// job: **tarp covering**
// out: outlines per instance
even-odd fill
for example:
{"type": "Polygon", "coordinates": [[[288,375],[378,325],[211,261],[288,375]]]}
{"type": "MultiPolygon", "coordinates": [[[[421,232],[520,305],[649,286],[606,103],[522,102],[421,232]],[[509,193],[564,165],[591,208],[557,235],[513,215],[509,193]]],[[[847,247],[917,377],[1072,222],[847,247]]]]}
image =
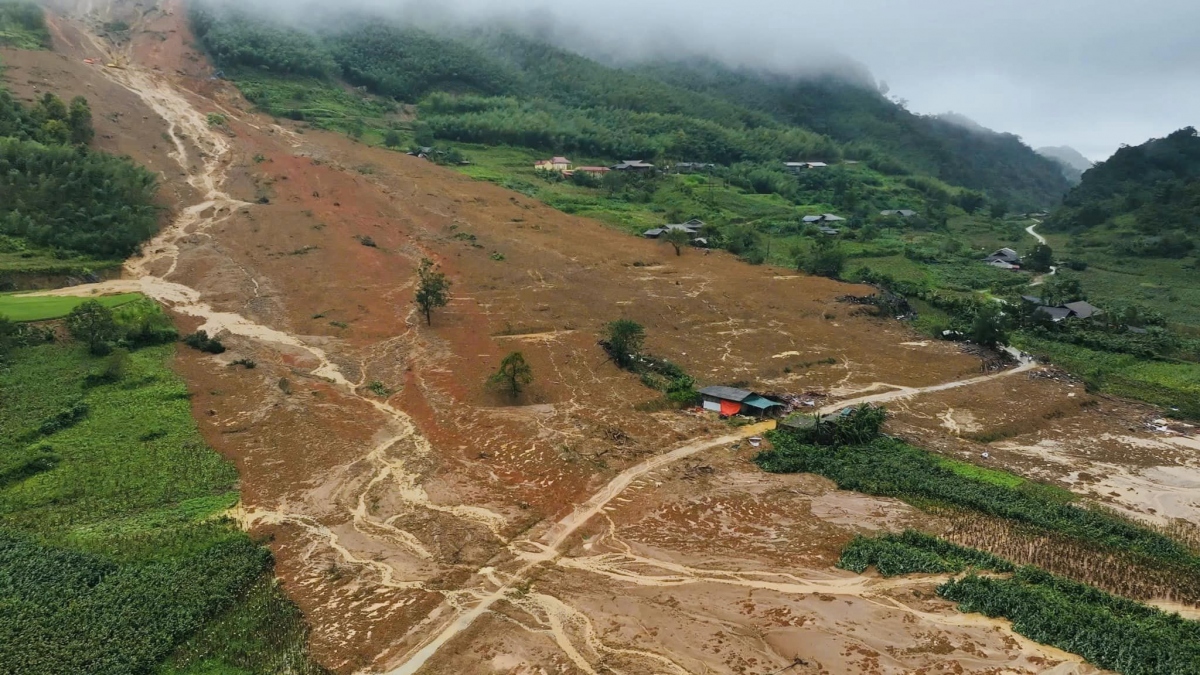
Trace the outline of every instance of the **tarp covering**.
{"type": "Polygon", "coordinates": [[[778,403],[757,395],[752,395],[744,400],[743,404],[762,410],[766,410],[773,407],[782,407],[782,404],[778,403]]]}
{"type": "Polygon", "coordinates": [[[738,414],[741,409],[741,403],[735,401],[723,400],[722,399],[720,407],[720,414],[723,416],[730,416],[738,414]]]}

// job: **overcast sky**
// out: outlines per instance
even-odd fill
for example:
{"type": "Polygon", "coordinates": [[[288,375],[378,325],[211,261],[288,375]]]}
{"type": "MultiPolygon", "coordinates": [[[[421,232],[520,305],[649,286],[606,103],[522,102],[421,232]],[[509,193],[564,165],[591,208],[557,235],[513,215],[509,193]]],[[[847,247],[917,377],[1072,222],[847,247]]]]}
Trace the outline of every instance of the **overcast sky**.
{"type": "MultiPolygon", "coordinates": [[[[814,64],[835,52],[863,63],[916,113],[958,112],[996,130],[1017,133],[1031,146],[1070,145],[1095,161],[1105,159],[1123,143],[1135,145],[1185,126],[1200,126],[1200,0],[439,0],[436,4],[476,17],[499,13],[578,27],[614,47],[674,49],[679,43],[735,61],[786,68],[814,64]]],[[[405,0],[356,0],[394,7],[405,0]]]]}

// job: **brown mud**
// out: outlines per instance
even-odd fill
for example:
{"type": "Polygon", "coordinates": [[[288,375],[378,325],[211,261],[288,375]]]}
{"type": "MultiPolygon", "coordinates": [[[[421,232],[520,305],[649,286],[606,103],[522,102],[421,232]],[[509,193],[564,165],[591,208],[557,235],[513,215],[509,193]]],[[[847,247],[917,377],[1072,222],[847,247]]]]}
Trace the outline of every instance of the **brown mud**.
{"type": "MultiPolygon", "coordinates": [[[[595,343],[604,322],[630,317],[647,327],[649,352],[676,362],[703,382],[781,391],[829,393],[828,411],[855,401],[885,402],[899,413],[891,426],[948,453],[971,457],[985,445],[964,435],[1012,424],[1011,435],[991,444],[998,464],[1076,487],[1101,484],[1080,479],[1100,459],[1132,472],[1189,460],[1190,449],[1150,448],[1146,433],[1116,429],[1142,410],[1110,400],[1086,406],[1061,383],[1031,378],[1032,365],[981,378],[979,361],[944,343],[921,341],[902,324],[863,316],[835,299],[864,289],[772,268],[748,266],[724,254],[675,256],[662,248],[420,160],[258,114],[192,50],[182,4],[138,5],[119,1],[71,3],[53,18],[56,53],[4,52],[11,87],[26,98],[48,88],[93,100],[100,147],[130,155],[161,173],[171,221],[116,281],[58,291],[78,295],[138,289],[168,305],[186,331],[203,327],[232,349],[217,358],[184,349],[177,360],[205,438],[239,467],[243,500],[234,514],[253,534],[268,537],[286,590],[313,625],[313,654],[337,672],[452,673],[766,673],[804,659],[793,673],[1092,673],[1078,658],[1020,639],[1004,622],[961,614],[934,594],[937,578],[880,579],[836,570],[837,552],[854,534],[929,525],[929,517],[899,502],[846,493],[813,476],[773,476],[755,470],[745,438],[753,433],[698,414],[648,411],[659,395],[610,363],[595,343]],[[1025,449],[1091,423],[1138,440],[1127,456],[1072,454],[1065,463],[1025,449]],[[426,326],[412,304],[417,264],[425,256],[438,262],[452,281],[452,302],[426,326]],[[484,386],[500,358],[521,349],[537,379],[516,403],[484,386]],[[118,18],[133,26],[128,38],[100,37],[99,25],[118,18]],[[244,356],[259,364],[251,371],[229,365],[244,356]],[[832,358],[835,364],[792,368],[832,358]]],[[[1141,474],[1152,486],[1191,479],[1169,471],[1141,474]]],[[[1125,492],[1132,510],[1147,488],[1125,492]]]]}

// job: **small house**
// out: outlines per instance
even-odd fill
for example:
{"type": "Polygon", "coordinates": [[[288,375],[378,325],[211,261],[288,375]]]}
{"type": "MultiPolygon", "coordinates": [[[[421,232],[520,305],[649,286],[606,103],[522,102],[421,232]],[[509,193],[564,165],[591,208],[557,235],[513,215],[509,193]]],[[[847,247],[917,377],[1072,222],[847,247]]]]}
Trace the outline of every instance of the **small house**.
{"type": "Polygon", "coordinates": [[[619,171],[646,172],[654,169],[654,165],[640,160],[623,160],[623,161],[611,167],[612,170],[619,171]]]}
{"type": "Polygon", "coordinates": [[[576,173],[580,173],[590,175],[596,178],[602,178],[613,170],[608,167],[598,166],[585,166],[583,167],[578,167],[573,171],[576,173]]]}
{"type": "Polygon", "coordinates": [[[642,234],[647,238],[655,239],[670,231],[681,230],[694,237],[698,234],[703,225],[702,221],[695,221],[701,223],[698,225],[693,225],[690,220],[689,223],[679,224],[670,224],[648,230],[642,234]]]}
{"type": "Polygon", "coordinates": [[[673,168],[676,173],[693,173],[706,171],[715,168],[715,164],[710,163],[690,162],[680,162],[675,164],[673,168]]]}
{"type": "Polygon", "coordinates": [[[822,168],[826,168],[828,164],[824,162],[814,161],[800,161],[798,162],[784,162],[784,167],[790,172],[797,174],[805,170],[822,168]]]}
{"type": "Polygon", "coordinates": [[[819,232],[823,235],[830,236],[834,236],[839,235],[840,231],[827,225],[823,225],[819,228],[819,232]]]}
{"type": "Polygon", "coordinates": [[[984,262],[990,263],[999,261],[1015,266],[1020,264],[1021,258],[1019,254],[1014,250],[1010,248],[1002,248],[985,258],[984,262]]]}
{"type": "Polygon", "coordinates": [[[783,409],[783,405],[747,390],[722,386],[712,386],[702,389],[698,392],[702,398],[704,409],[718,413],[724,417],[740,414],[759,416],[768,416],[780,413],[783,409]]]}
{"type": "Polygon", "coordinates": [[[1100,309],[1084,301],[1064,303],[1063,307],[1069,310],[1073,318],[1088,319],[1102,312],[1100,309]]]}
{"type": "Polygon", "coordinates": [[[571,169],[571,165],[570,160],[564,157],[553,157],[553,158],[537,162],[534,166],[535,170],[556,172],[560,173],[565,172],[571,169]]]}
{"type": "Polygon", "coordinates": [[[917,212],[913,210],[903,209],[897,210],[885,210],[880,212],[880,215],[887,217],[893,217],[908,218],[917,215],[917,212]]]}
{"type": "Polygon", "coordinates": [[[815,216],[806,216],[802,218],[802,222],[806,224],[828,223],[843,222],[847,219],[829,213],[815,216]]]}
{"type": "Polygon", "coordinates": [[[1053,322],[1057,323],[1071,317],[1071,310],[1064,307],[1058,307],[1040,306],[1035,311],[1036,314],[1040,314],[1046,316],[1053,322]]]}

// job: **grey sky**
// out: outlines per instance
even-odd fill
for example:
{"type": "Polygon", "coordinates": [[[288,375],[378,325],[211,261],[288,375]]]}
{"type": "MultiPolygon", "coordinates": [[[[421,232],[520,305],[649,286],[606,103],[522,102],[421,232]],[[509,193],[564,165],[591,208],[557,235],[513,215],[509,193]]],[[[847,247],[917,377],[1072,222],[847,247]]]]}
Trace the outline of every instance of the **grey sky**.
{"type": "MultiPolygon", "coordinates": [[[[679,44],[736,62],[786,69],[812,67],[836,52],[863,63],[916,113],[959,112],[988,127],[1021,135],[1031,146],[1070,145],[1096,161],[1107,157],[1122,143],[1137,144],[1187,125],[1200,125],[1200,0],[504,0],[442,0],[436,3],[476,19],[498,14],[550,22],[582,31],[578,44],[597,43],[618,48],[674,51],[679,44]]],[[[379,6],[403,5],[402,0],[357,0],[379,6]]]]}

